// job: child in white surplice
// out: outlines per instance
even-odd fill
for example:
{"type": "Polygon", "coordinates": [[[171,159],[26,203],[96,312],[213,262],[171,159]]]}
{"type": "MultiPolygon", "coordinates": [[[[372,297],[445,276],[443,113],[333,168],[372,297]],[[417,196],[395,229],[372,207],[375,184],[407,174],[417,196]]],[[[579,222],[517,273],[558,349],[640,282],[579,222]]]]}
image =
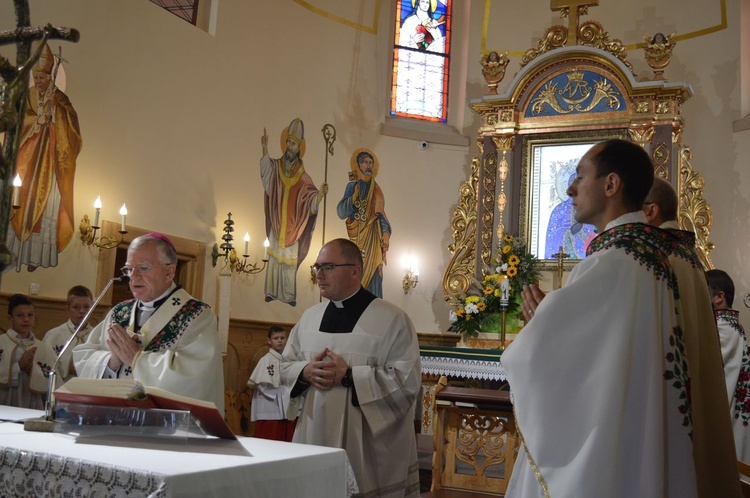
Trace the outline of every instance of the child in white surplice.
{"type": "Polygon", "coordinates": [[[254,437],[291,442],[295,429],[296,421],[286,419],[286,411],[290,398],[290,389],[281,383],[280,374],[281,356],[287,341],[286,330],[282,327],[274,325],[269,328],[267,341],[270,348],[267,354],[259,360],[247,383],[248,387],[254,389],[251,408],[251,421],[255,422],[254,437]]]}

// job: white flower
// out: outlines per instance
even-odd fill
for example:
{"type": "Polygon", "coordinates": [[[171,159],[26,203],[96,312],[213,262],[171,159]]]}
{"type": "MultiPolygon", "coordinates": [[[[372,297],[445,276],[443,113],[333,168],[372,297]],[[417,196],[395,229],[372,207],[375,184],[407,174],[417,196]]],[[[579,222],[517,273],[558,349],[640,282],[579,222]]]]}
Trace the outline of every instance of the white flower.
{"type": "Polygon", "coordinates": [[[474,303],[470,303],[472,304],[468,304],[465,306],[465,310],[467,314],[475,314],[479,313],[478,306],[474,303]]]}
{"type": "Polygon", "coordinates": [[[495,273],[502,273],[506,272],[508,268],[508,264],[506,263],[505,263],[502,265],[497,267],[495,271],[495,273]]]}
{"type": "Polygon", "coordinates": [[[449,313],[449,319],[450,323],[453,323],[457,321],[458,319],[457,313],[453,310],[452,309],[449,313]]]}

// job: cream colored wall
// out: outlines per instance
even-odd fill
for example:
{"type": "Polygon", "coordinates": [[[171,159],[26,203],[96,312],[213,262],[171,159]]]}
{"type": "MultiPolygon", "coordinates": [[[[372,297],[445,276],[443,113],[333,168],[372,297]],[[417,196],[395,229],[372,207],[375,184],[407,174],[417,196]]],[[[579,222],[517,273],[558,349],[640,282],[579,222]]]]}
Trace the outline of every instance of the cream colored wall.
{"type": "MultiPolygon", "coordinates": [[[[233,212],[238,242],[247,230],[260,258],[264,236],[262,190],[259,180],[260,137],[267,128],[271,155],[280,156],[279,133],[295,116],[304,119],[306,134],[305,166],[317,185],[324,180],[324,144],[320,130],[326,122],[337,127],[335,155],[329,159],[326,239],[345,236],[345,227],[334,211],[346,184],[351,152],[362,146],[372,148],[380,160],[379,177],[393,231],[384,280],[384,296],[408,311],[420,333],[446,330],[448,310],[439,283],[450,256],[447,247],[453,240],[449,225],[461,182],[467,178],[478,121],[466,108],[466,100],[480,98],[486,90],[477,62],[482,43],[483,16],[489,4],[490,28],[485,47],[520,52],[532,46],[550,24],[568,23],[548,11],[548,3],[477,0],[455,2],[454,61],[460,72],[451,79],[452,123],[470,139],[470,147],[433,145],[421,152],[416,141],[381,135],[380,127],[387,112],[389,84],[390,2],[382,1],[376,36],[316,14],[291,0],[220,0],[215,36],[193,27],[144,0],[132,1],[31,0],[32,22],[74,27],[82,31],[79,44],[59,43],[67,60],[68,94],[79,114],[84,143],[76,174],[76,219],[91,212],[95,196],[102,195],[104,219],[117,220],[118,206],[127,201],[129,224],[214,244],[219,237],[227,211],[233,212]],[[420,284],[407,296],[402,292],[403,258],[413,253],[420,259],[420,284]]],[[[666,77],[691,82],[697,95],[684,106],[687,125],[684,139],[694,150],[694,166],[708,178],[706,193],[716,217],[711,239],[717,244],[713,262],[733,274],[740,294],[749,290],[750,248],[747,155],[750,151],[750,132],[732,133],[732,121],[740,117],[739,59],[739,0],[727,0],[727,29],[679,43],[666,77]]],[[[685,0],[622,2],[602,0],[588,17],[599,20],[610,33],[629,44],[657,31],[685,33],[719,23],[719,1],[685,0]]],[[[322,222],[319,218],[310,253],[298,275],[298,306],[263,302],[263,276],[235,279],[232,289],[232,318],[293,322],[319,297],[306,272],[322,242],[322,222]]],[[[41,295],[61,298],[73,284],[95,285],[96,252],[81,246],[76,237],[62,254],[58,268],[2,275],[1,292],[27,292],[30,282],[41,283],[41,295]]],[[[373,25],[374,0],[362,0],[360,15],[347,4],[339,14],[360,17],[360,24],[373,25]]],[[[203,298],[214,305],[216,269],[208,268],[203,298]]],[[[0,29],[9,29],[13,15],[8,1],[0,5],[0,29]]],[[[650,74],[637,50],[628,57],[643,76],[650,74]]],[[[502,89],[518,68],[518,57],[513,57],[502,89]]],[[[308,3],[335,10],[337,2],[322,0],[308,3]]]]}

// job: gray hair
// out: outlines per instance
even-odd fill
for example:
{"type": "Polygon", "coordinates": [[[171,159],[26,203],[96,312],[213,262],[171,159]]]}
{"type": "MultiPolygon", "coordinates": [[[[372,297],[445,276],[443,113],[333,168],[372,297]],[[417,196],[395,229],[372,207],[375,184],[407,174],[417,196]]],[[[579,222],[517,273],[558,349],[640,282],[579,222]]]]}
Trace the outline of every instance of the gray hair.
{"type": "Polygon", "coordinates": [[[156,246],[159,259],[162,264],[177,264],[178,258],[175,250],[172,244],[163,238],[150,234],[149,234],[136,237],[129,245],[128,251],[137,249],[148,244],[153,244],[156,246]]]}

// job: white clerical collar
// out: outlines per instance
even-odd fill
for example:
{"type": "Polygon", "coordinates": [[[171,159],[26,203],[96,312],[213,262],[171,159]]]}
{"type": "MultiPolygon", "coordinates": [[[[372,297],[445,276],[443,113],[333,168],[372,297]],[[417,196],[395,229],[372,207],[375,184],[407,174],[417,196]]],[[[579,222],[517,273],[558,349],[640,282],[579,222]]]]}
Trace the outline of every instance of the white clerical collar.
{"type": "Polygon", "coordinates": [[[672,221],[667,221],[660,225],[659,228],[664,229],[675,229],[679,230],[679,226],[676,220],[670,220],[672,221]]]}
{"type": "Polygon", "coordinates": [[[647,224],[646,217],[642,210],[638,210],[640,211],[631,212],[624,214],[617,218],[609,222],[605,227],[604,231],[606,231],[617,226],[630,223],[642,223],[647,224]]]}
{"type": "Polygon", "coordinates": [[[359,292],[359,289],[357,289],[354,293],[344,299],[345,300],[337,301],[331,300],[331,301],[335,306],[337,308],[344,308],[343,301],[345,301],[349,299],[359,292]]]}
{"type": "Polygon", "coordinates": [[[155,303],[166,297],[176,288],[176,284],[173,282],[171,282],[169,287],[164,293],[153,300],[148,302],[140,301],[140,306],[143,310],[143,308],[155,308],[155,303]]]}

